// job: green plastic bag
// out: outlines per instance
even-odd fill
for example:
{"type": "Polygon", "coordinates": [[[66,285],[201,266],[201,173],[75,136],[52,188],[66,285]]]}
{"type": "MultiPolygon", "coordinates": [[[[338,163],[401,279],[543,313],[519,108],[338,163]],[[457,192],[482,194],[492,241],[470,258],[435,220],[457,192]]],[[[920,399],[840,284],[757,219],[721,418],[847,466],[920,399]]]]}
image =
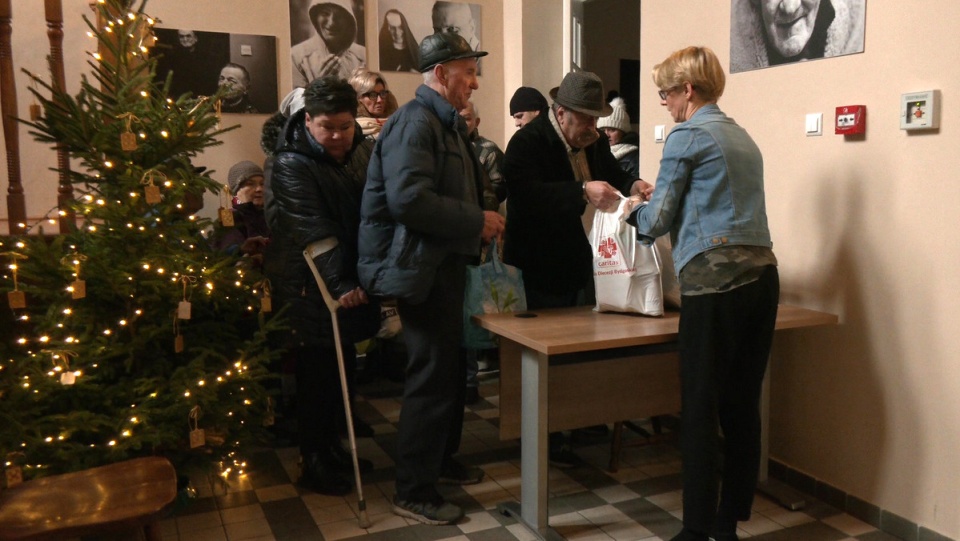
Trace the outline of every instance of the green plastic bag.
{"type": "Polygon", "coordinates": [[[520,311],[526,311],[526,300],[521,270],[501,262],[495,239],[489,246],[485,260],[481,265],[467,266],[465,294],[463,309],[464,318],[463,347],[470,349],[490,349],[498,346],[493,334],[474,323],[471,318],[474,315],[520,311]]]}

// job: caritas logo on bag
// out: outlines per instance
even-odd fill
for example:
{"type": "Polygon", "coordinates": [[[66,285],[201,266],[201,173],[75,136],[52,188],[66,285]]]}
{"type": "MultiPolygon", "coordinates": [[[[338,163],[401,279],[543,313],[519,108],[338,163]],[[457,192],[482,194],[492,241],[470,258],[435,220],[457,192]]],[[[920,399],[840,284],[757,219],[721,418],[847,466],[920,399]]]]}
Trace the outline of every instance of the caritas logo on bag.
{"type": "Polygon", "coordinates": [[[621,262],[621,258],[617,257],[619,250],[616,239],[612,237],[606,237],[601,240],[598,246],[597,254],[601,259],[596,261],[596,267],[605,267],[618,266],[621,262]]]}

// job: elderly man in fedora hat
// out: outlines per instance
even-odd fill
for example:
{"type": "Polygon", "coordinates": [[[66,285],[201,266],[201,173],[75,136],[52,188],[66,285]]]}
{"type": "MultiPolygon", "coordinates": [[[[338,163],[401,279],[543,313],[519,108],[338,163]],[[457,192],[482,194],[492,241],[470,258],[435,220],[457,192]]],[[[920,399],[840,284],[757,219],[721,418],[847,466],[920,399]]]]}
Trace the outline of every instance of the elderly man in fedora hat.
{"type": "Polygon", "coordinates": [[[481,245],[502,234],[505,220],[496,211],[484,211],[481,205],[483,191],[481,166],[471,149],[465,123],[457,112],[467,106],[473,91],[478,88],[477,58],[488,53],[474,50],[461,36],[453,33],[438,33],[425,37],[420,45],[420,68],[425,82],[416,90],[415,99],[398,109],[383,127],[370,162],[361,208],[359,275],[364,288],[371,294],[396,297],[408,353],[404,393],[397,438],[395,513],[427,524],[453,524],[463,517],[463,509],[443,499],[435,487],[438,482],[461,485],[479,483],[484,473],[478,468],[468,468],[451,458],[460,445],[465,394],[466,358],[461,352],[462,312],[467,262],[478,256],[481,245]]]}
{"type": "MultiPolygon", "coordinates": [[[[550,93],[553,103],[547,112],[536,117],[517,132],[508,143],[503,164],[503,175],[508,189],[507,208],[508,220],[504,245],[504,261],[523,270],[526,297],[529,309],[578,306],[593,303],[592,253],[585,229],[590,227],[593,210],[616,206],[620,193],[629,194],[636,180],[621,169],[611,152],[607,138],[596,130],[597,118],[611,113],[600,78],[591,72],[570,72],[550,93]]],[[[557,467],[571,467],[580,462],[564,441],[562,434],[550,434],[549,459],[557,467]]]]}

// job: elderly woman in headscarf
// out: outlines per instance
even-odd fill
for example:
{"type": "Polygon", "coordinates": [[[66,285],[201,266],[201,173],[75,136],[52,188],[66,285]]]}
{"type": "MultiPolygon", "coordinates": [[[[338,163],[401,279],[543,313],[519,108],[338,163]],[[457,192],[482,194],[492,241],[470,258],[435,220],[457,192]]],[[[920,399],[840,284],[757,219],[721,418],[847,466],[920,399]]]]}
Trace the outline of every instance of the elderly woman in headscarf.
{"type": "Polygon", "coordinates": [[[385,13],[379,36],[380,58],[380,68],[385,71],[401,71],[418,72],[419,66],[419,45],[412,33],[405,17],[401,12],[395,9],[391,9],[385,13]]]}
{"type": "Polygon", "coordinates": [[[355,71],[348,81],[356,91],[358,98],[357,116],[356,120],[361,127],[364,135],[376,138],[389,116],[398,109],[398,103],[394,95],[389,91],[385,80],[380,73],[371,71],[361,67],[355,71]]]}

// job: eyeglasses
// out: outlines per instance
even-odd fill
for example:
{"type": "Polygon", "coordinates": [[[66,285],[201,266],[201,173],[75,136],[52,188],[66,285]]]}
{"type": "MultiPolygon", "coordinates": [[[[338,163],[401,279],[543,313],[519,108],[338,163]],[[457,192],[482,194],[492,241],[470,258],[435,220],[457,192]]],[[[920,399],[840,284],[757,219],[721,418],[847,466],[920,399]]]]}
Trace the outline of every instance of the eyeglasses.
{"type": "MultiPolygon", "coordinates": [[[[661,100],[665,100],[669,94],[675,90],[683,89],[685,85],[680,85],[664,90],[658,90],[658,94],[661,100]]],[[[692,88],[696,88],[695,86],[691,85],[692,88]]]]}
{"type": "Polygon", "coordinates": [[[371,91],[361,94],[361,97],[366,98],[374,102],[378,97],[382,99],[386,100],[390,94],[390,90],[384,90],[380,92],[371,91]]]}
{"type": "Polygon", "coordinates": [[[660,90],[659,89],[658,94],[661,100],[666,100],[666,99],[670,92],[674,91],[675,90],[681,87],[674,87],[666,90],[660,90]]]}

